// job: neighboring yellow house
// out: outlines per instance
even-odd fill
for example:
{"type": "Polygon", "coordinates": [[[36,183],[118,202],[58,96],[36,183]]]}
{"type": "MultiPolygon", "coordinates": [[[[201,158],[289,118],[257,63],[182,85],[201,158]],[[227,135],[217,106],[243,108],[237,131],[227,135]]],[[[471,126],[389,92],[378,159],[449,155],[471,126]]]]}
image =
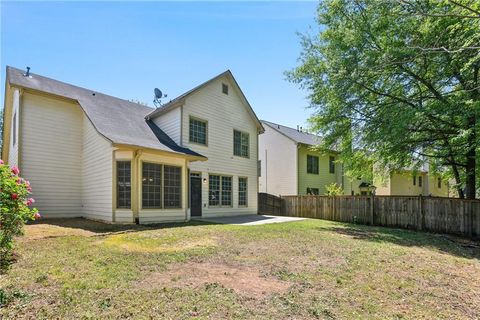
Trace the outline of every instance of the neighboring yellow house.
{"type": "Polygon", "coordinates": [[[385,177],[377,172],[374,176],[374,184],[376,188],[376,195],[409,195],[416,196],[420,195],[425,196],[452,197],[455,195],[450,190],[449,182],[436,175],[430,173],[425,169],[423,170],[404,170],[392,172],[385,177]]]}
{"type": "Polygon", "coordinates": [[[342,188],[345,195],[355,195],[368,193],[368,188],[361,188],[369,182],[362,180],[352,179],[344,175],[344,169],[342,164],[338,162],[338,152],[332,151],[327,154],[316,151],[314,147],[320,143],[320,137],[304,131],[300,128],[295,129],[267,121],[261,121],[266,131],[259,138],[259,158],[260,162],[259,191],[276,195],[305,195],[309,194],[322,195],[326,194],[326,186],[330,184],[335,183],[342,188]]]}
{"type": "Polygon", "coordinates": [[[391,173],[386,177],[378,172],[374,172],[374,182],[361,178],[353,178],[346,175],[344,167],[338,160],[339,153],[334,151],[327,154],[318,152],[314,149],[320,142],[320,137],[304,131],[300,128],[295,129],[278,124],[262,120],[265,132],[259,136],[259,191],[275,195],[305,195],[309,194],[322,195],[326,194],[326,186],[330,184],[335,183],[342,188],[344,195],[369,195],[375,190],[376,195],[410,195],[439,196],[443,197],[454,196],[450,189],[449,183],[437,176],[428,173],[427,165],[422,171],[405,170],[391,173]]]}

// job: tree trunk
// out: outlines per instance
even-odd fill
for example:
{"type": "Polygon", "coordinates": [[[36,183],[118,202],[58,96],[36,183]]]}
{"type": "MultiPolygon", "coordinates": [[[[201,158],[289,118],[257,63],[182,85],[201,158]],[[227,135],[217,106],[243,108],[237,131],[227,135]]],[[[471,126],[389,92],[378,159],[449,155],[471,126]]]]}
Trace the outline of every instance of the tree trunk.
{"type": "Polygon", "coordinates": [[[452,164],[452,169],[454,176],[456,184],[457,191],[460,199],[464,199],[465,197],[462,187],[461,179],[457,164],[452,164]]]}
{"type": "Polygon", "coordinates": [[[469,118],[468,124],[472,131],[469,135],[468,139],[468,143],[469,149],[466,155],[467,159],[466,164],[466,199],[475,199],[476,195],[476,134],[476,117],[474,116],[469,118]]]}

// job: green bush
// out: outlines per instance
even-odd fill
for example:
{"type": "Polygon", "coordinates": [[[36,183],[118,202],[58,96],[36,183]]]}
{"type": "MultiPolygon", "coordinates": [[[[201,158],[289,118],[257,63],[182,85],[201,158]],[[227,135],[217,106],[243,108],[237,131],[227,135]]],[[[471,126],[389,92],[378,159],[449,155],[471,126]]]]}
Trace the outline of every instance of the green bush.
{"type": "Polygon", "coordinates": [[[26,222],[30,220],[34,220],[40,218],[39,210],[29,207],[34,203],[34,199],[29,197],[31,190],[30,183],[19,176],[20,170],[15,166],[11,168],[0,159],[0,273],[4,273],[15,259],[14,250],[14,237],[19,236],[23,234],[23,227],[26,222]]]}
{"type": "Polygon", "coordinates": [[[332,196],[343,195],[343,191],[342,187],[336,184],[337,183],[332,183],[325,186],[326,190],[326,191],[325,195],[330,196],[332,196]]]}

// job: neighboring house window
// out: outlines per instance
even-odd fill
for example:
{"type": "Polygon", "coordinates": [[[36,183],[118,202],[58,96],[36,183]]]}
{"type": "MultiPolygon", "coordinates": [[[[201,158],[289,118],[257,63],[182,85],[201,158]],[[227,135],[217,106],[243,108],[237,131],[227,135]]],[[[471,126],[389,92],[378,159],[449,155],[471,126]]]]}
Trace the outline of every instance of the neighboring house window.
{"type": "Polygon", "coordinates": [[[258,177],[261,177],[261,160],[258,160],[257,163],[257,173],[258,177]]]}
{"type": "Polygon", "coordinates": [[[156,209],[161,208],[161,172],[162,166],[159,164],[147,163],[143,163],[142,170],[142,207],[146,209],[156,209]]]}
{"type": "Polygon", "coordinates": [[[418,179],[418,183],[419,187],[422,187],[422,176],[419,176],[418,179]]]}
{"type": "Polygon", "coordinates": [[[164,180],[164,208],[181,208],[181,167],[171,166],[164,166],[164,174],[163,172],[164,180]]]}
{"type": "Polygon", "coordinates": [[[317,188],[307,188],[307,195],[319,195],[319,189],[317,188]]]}
{"type": "Polygon", "coordinates": [[[222,83],[222,93],[226,94],[227,96],[228,94],[228,89],[229,89],[227,84],[222,83]]]}
{"type": "Polygon", "coordinates": [[[249,134],[247,133],[236,130],[234,130],[234,155],[248,158],[249,156],[249,134]]]}
{"type": "Polygon", "coordinates": [[[439,189],[441,188],[442,184],[441,178],[438,178],[437,185],[439,189]]]}
{"type": "Polygon", "coordinates": [[[414,174],[413,179],[413,185],[416,185],[416,177],[414,174]]]}
{"type": "Polygon", "coordinates": [[[117,208],[122,209],[130,209],[131,207],[131,161],[117,161],[117,208]]]}
{"type": "Polygon", "coordinates": [[[13,130],[12,134],[13,146],[17,145],[16,144],[17,134],[17,120],[16,122],[17,115],[15,111],[13,118],[13,130]]]}
{"type": "Polygon", "coordinates": [[[189,130],[189,141],[195,143],[206,145],[207,145],[207,125],[208,127],[207,121],[205,121],[198,119],[190,117],[189,130]]]}
{"type": "Polygon", "coordinates": [[[334,156],[330,156],[329,159],[329,171],[331,174],[335,173],[335,158],[334,156]]]}
{"type": "Polygon", "coordinates": [[[209,175],[209,206],[232,206],[232,177],[228,176],[213,175],[209,175]]]}
{"type": "Polygon", "coordinates": [[[314,174],[318,174],[319,172],[319,158],[316,156],[311,155],[307,155],[307,173],[314,174]]]}
{"type": "Polygon", "coordinates": [[[248,182],[247,178],[241,177],[239,177],[238,180],[239,184],[238,195],[239,202],[239,206],[247,206],[247,198],[248,182]]]}

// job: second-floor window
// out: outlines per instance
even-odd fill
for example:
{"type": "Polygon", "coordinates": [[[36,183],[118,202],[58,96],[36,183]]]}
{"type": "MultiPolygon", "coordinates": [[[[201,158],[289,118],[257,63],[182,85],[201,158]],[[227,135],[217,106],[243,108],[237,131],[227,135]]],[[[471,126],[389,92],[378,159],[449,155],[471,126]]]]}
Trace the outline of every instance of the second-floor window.
{"type": "Polygon", "coordinates": [[[442,184],[441,178],[438,178],[437,185],[439,189],[441,188],[442,184]]]}
{"type": "Polygon", "coordinates": [[[200,144],[207,145],[207,134],[208,126],[207,121],[191,117],[190,116],[189,129],[189,142],[197,143],[200,144]]]}
{"type": "Polygon", "coordinates": [[[422,176],[420,176],[419,175],[418,180],[419,187],[422,187],[422,176]]]}
{"type": "Polygon", "coordinates": [[[249,134],[245,132],[234,130],[234,155],[237,156],[248,158],[249,156],[249,134]]]}
{"type": "Polygon", "coordinates": [[[329,172],[333,174],[334,172],[335,174],[335,158],[334,156],[330,156],[329,159],[329,172]]]}
{"type": "Polygon", "coordinates": [[[316,156],[311,155],[307,155],[307,173],[314,174],[318,174],[319,172],[319,158],[316,156]]]}

